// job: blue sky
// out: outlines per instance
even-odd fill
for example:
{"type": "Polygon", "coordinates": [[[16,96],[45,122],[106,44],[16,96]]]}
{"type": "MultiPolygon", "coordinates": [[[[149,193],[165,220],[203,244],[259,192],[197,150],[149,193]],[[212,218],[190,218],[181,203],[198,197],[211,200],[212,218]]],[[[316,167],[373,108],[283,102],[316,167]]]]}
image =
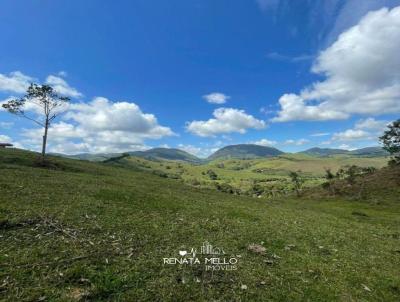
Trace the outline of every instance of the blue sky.
{"type": "MultiPolygon", "coordinates": [[[[29,82],[50,83],[61,93],[71,97],[72,103],[53,125],[49,140],[49,151],[66,153],[130,151],[160,146],[179,147],[202,157],[224,145],[240,143],[259,143],[292,152],[316,146],[325,147],[356,148],[378,144],[376,138],[388,122],[398,118],[400,110],[400,57],[395,53],[400,47],[400,1],[344,0],[311,1],[267,0],[197,0],[79,1],[26,1],[6,0],[1,2],[0,17],[0,103],[21,95],[29,82]]],[[[11,115],[3,110],[0,114],[0,141],[12,141],[16,146],[36,150],[40,148],[40,130],[29,121],[11,115]]],[[[37,111],[27,107],[26,111],[35,116],[37,111]]]]}

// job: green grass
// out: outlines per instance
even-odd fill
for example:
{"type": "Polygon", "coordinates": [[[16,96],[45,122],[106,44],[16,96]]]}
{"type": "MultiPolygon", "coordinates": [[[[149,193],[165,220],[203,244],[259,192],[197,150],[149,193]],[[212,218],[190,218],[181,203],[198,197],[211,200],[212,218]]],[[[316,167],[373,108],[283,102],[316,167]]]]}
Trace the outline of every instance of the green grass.
{"type": "Polygon", "coordinates": [[[34,154],[16,150],[0,150],[0,301],[75,301],[79,300],[108,301],[346,301],[400,301],[400,211],[397,188],[387,191],[383,204],[356,201],[335,197],[266,200],[232,195],[185,185],[179,180],[167,179],[146,172],[103,164],[54,158],[52,169],[34,167],[34,154]],[[223,248],[228,255],[239,258],[238,269],[233,271],[208,272],[201,266],[163,265],[163,257],[176,257],[179,250],[201,245],[205,240],[223,248]],[[246,248],[253,243],[264,245],[266,254],[253,253],[246,248]]]}

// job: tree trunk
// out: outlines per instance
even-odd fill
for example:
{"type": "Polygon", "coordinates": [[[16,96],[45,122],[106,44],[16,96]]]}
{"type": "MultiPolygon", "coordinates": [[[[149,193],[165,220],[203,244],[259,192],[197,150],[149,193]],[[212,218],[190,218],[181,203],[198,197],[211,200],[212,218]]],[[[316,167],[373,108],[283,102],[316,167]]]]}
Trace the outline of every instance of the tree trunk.
{"type": "Polygon", "coordinates": [[[45,126],[44,134],[43,136],[42,151],[41,156],[42,162],[43,164],[45,160],[46,148],[47,140],[48,128],[49,124],[48,119],[46,119],[45,126]]]}

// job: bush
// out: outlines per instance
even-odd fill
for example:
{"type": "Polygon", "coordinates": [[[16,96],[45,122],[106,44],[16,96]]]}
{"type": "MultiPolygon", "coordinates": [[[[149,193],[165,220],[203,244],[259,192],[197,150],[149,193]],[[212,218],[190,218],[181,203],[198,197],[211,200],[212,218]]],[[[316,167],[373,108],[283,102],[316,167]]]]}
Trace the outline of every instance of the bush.
{"type": "Polygon", "coordinates": [[[226,183],[222,183],[220,184],[218,183],[215,185],[217,190],[221,192],[232,194],[235,194],[236,192],[236,190],[230,185],[226,183]]]}
{"type": "Polygon", "coordinates": [[[217,180],[218,178],[217,174],[212,170],[211,169],[206,172],[206,173],[209,177],[211,180],[217,180]]]}

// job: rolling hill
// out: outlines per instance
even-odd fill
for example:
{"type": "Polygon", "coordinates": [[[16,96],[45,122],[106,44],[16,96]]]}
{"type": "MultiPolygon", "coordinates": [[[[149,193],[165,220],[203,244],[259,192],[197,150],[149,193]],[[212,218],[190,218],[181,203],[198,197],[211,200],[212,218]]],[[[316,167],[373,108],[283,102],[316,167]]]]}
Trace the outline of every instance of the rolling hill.
{"type": "Polygon", "coordinates": [[[340,149],[324,148],[314,147],[315,148],[311,148],[304,151],[298,152],[299,153],[306,154],[312,156],[328,156],[342,154],[349,154],[349,152],[348,150],[340,149]]]}
{"type": "Polygon", "coordinates": [[[169,148],[155,148],[148,150],[144,151],[140,151],[128,152],[131,156],[141,157],[150,160],[166,160],[181,161],[193,163],[201,163],[202,161],[201,159],[185,151],[179,149],[169,148]]]}
{"type": "Polygon", "coordinates": [[[224,147],[218,150],[207,158],[208,160],[225,159],[235,158],[242,159],[249,159],[261,157],[272,157],[277,156],[283,154],[283,152],[275,148],[251,144],[239,144],[237,145],[232,145],[224,147]]]}
{"type": "Polygon", "coordinates": [[[378,147],[368,147],[349,151],[349,150],[340,149],[324,148],[320,148],[316,147],[308,149],[304,151],[299,152],[297,153],[306,154],[312,156],[318,156],[325,157],[323,156],[342,155],[347,155],[365,157],[382,157],[387,156],[390,154],[382,148],[377,146],[378,147]]]}
{"type": "Polygon", "coordinates": [[[386,156],[389,156],[389,154],[387,151],[380,147],[365,147],[367,148],[358,149],[350,151],[349,154],[356,156],[377,157],[386,156]]]}

